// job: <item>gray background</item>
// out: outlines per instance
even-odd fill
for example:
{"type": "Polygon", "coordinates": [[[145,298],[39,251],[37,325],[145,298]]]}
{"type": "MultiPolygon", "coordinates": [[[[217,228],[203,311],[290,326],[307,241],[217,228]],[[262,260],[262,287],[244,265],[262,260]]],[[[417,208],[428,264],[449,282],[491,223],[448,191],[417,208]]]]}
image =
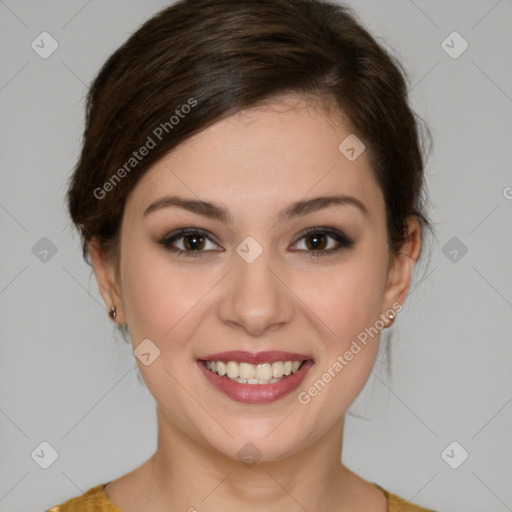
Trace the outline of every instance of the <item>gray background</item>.
{"type": "MultiPolygon", "coordinates": [[[[354,409],[372,420],[347,417],[343,459],[354,471],[403,497],[443,511],[512,511],[512,339],[512,170],[512,29],[512,1],[350,1],[367,27],[397,54],[409,72],[413,107],[433,129],[434,149],[427,168],[432,220],[437,224],[438,239],[433,241],[431,262],[413,285],[413,291],[393,327],[393,370],[390,378],[379,364],[354,409]],[[469,48],[455,60],[446,53],[440,43],[455,30],[469,43],[469,48]],[[452,469],[440,455],[455,440],[470,454],[458,469],[452,469]],[[454,237],[469,250],[464,256],[449,240],[454,237]]],[[[113,329],[88,266],[81,259],[78,236],[71,230],[64,207],[65,182],[78,156],[84,116],[83,102],[86,88],[102,63],[139,25],[169,2],[157,1],[26,1],[0,0],[0,142],[0,216],[1,238],[0,293],[0,511],[40,511],[128,472],[148,458],[156,448],[155,404],[147,389],[139,384],[134,356],[113,329]],[[30,455],[44,440],[54,447],[59,456],[48,469],[42,469],[30,455]],[[41,58],[30,45],[45,30],[60,44],[48,59],[41,58]],[[58,249],[43,258],[44,236],[58,249]]],[[[459,447],[450,454],[455,462],[461,453],[459,447]]]]}

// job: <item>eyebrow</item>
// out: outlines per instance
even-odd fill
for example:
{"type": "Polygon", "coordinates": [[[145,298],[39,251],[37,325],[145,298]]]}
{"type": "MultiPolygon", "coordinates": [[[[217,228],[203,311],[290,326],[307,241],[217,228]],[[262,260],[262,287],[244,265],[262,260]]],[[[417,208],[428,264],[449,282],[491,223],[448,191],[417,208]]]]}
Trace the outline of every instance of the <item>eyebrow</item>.
{"type": "MultiPolygon", "coordinates": [[[[165,196],[151,203],[144,211],[143,216],[144,217],[151,213],[164,208],[173,207],[178,207],[199,215],[228,223],[232,223],[232,217],[226,208],[218,203],[207,201],[187,199],[179,196],[165,196]]],[[[281,223],[296,217],[303,216],[316,211],[335,205],[351,205],[355,206],[368,217],[369,212],[364,203],[355,197],[344,195],[330,195],[328,196],[321,196],[310,199],[297,201],[293,203],[279,212],[278,223],[281,223]]]]}

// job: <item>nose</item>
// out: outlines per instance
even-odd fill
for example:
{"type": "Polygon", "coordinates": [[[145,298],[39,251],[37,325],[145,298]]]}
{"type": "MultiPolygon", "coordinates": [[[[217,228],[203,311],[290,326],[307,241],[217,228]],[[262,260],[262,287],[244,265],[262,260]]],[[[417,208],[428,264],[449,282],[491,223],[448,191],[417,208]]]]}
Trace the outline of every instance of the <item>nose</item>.
{"type": "Polygon", "coordinates": [[[222,296],[219,305],[219,314],[222,321],[232,327],[240,329],[251,335],[257,336],[278,329],[291,321],[295,310],[292,293],[286,284],[286,276],[282,275],[272,267],[272,263],[267,256],[267,250],[263,252],[253,263],[248,263],[238,256],[234,255],[234,266],[224,282],[222,296]]]}

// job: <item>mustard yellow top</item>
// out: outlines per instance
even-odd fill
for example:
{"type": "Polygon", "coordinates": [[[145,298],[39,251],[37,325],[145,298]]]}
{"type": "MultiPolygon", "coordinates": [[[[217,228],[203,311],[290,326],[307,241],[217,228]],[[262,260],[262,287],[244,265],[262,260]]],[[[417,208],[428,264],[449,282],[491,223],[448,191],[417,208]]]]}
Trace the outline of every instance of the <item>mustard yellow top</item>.
{"type": "MultiPolygon", "coordinates": [[[[46,512],[122,512],[119,508],[114,505],[110,500],[104,489],[108,483],[103,483],[91,488],[81,496],[71,498],[66,501],[47,510],[46,512]]],[[[378,485],[376,486],[383,491],[388,501],[388,512],[435,512],[435,511],[418,506],[390,493],[378,485]]]]}

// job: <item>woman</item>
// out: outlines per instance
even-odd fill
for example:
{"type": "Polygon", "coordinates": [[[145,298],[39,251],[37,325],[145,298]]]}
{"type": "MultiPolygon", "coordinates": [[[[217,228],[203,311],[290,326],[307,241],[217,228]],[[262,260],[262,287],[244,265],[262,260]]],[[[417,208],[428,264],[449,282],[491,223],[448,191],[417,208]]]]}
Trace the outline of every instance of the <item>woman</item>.
{"type": "Polygon", "coordinates": [[[91,263],[107,310],[133,347],[141,375],[157,403],[158,446],[154,455],[137,469],[50,509],[54,512],[105,511],[264,510],[425,511],[355,474],[340,462],[345,412],[366,383],[377,355],[380,333],[392,324],[407,296],[429,223],[424,209],[423,161],[416,117],[408,106],[405,82],[399,64],[382,49],[346,7],[315,0],[184,0],[152,17],[108,59],[89,91],[83,150],[68,187],[69,212],[81,235],[84,259],[91,263]]]}

